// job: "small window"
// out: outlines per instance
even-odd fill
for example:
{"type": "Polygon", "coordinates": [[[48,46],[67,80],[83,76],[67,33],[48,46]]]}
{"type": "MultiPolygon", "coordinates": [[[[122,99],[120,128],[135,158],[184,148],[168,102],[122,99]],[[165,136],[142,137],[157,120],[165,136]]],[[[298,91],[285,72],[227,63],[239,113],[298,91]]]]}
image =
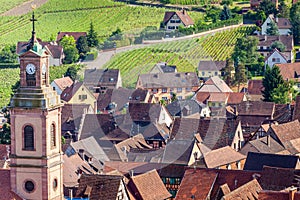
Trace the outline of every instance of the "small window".
{"type": "Polygon", "coordinates": [[[27,192],[30,193],[34,191],[35,187],[34,183],[31,181],[26,181],[24,187],[27,192]]]}
{"type": "Polygon", "coordinates": [[[162,93],[167,93],[167,88],[162,88],[162,93]]]}
{"type": "Polygon", "coordinates": [[[219,75],[218,74],[218,72],[215,72],[215,76],[219,75]]]}
{"type": "Polygon", "coordinates": [[[162,101],[163,100],[167,101],[169,99],[166,97],[162,97],[162,101]]]}
{"type": "Polygon", "coordinates": [[[186,87],[186,92],[190,92],[191,90],[192,89],[188,87],[187,89],[186,87]]]}
{"type": "Polygon", "coordinates": [[[182,96],[177,96],[177,97],[178,100],[182,100],[183,99],[182,96]]]}
{"type": "Polygon", "coordinates": [[[202,72],[202,76],[206,75],[205,74],[205,72],[202,72]]]}
{"type": "Polygon", "coordinates": [[[34,130],[32,126],[27,125],[26,127],[25,125],[24,132],[24,149],[27,150],[34,150],[34,130]]]}
{"type": "Polygon", "coordinates": [[[55,178],[53,181],[53,189],[56,190],[58,186],[58,180],[55,178]]]}
{"type": "Polygon", "coordinates": [[[152,89],[152,91],[155,95],[157,93],[157,89],[152,89]]]}
{"type": "Polygon", "coordinates": [[[182,92],[182,88],[177,88],[177,92],[179,93],[182,92]]]}
{"type": "Polygon", "coordinates": [[[51,142],[51,146],[52,148],[56,147],[56,134],[55,125],[56,124],[52,123],[50,128],[51,142]]]}

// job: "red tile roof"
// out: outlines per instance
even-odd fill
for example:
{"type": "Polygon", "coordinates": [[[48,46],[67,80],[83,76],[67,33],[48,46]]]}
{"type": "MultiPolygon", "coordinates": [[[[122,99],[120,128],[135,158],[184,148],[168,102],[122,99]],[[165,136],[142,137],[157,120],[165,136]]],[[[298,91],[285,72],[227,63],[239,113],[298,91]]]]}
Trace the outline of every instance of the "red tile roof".
{"type": "MultiPolygon", "coordinates": [[[[289,193],[284,191],[274,191],[264,190],[259,192],[258,200],[274,200],[272,199],[281,200],[289,200],[289,193]]],[[[296,193],[294,199],[295,200],[299,200],[300,198],[300,194],[298,193],[296,193]]]]}
{"type": "Polygon", "coordinates": [[[299,81],[300,71],[300,64],[299,62],[295,62],[295,63],[276,64],[279,68],[280,69],[280,73],[282,76],[284,80],[290,80],[299,81]]]}
{"type": "Polygon", "coordinates": [[[234,200],[238,199],[243,200],[254,199],[258,199],[258,192],[262,190],[262,189],[257,180],[255,179],[253,179],[253,180],[247,183],[233,191],[225,195],[224,195],[222,199],[227,200],[234,200]]]}
{"type": "Polygon", "coordinates": [[[294,121],[282,124],[273,124],[271,125],[271,129],[273,130],[280,142],[284,145],[284,143],[288,142],[291,140],[300,138],[300,124],[298,120],[296,120],[294,121]]]}
{"type": "Polygon", "coordinates": [[[13,192],[11,191],[10,180],[10,170],[6,169],[0,169],[0,195],[0,200],[22,200],[22,198],[13,192]]]}
{"type": "Polygon", "coordinates": [[[210,196],[210,192],[214,184],[214,183],[218,176],[218,173],[215,171],[208,171],[205,173],[201,170],[188,169],[185,173],[176,196],[175,200],[189,200],[193,199],[192,196],[196,199],[210,199],[209,196],[210,196]]]}
{"type": "Polygon", "coordinates": [[[131,179],[128,185],[131,191],[133,191],[133,194],[136,194],[137,199],[151,200],[166,199],[170,197],[171,197],[171,195],[167,190],[156,170],[152,170],[143,174],[131,177],[131,179]]]}
{"type": "Polygon", "coordinates": [[[169,12],[165,12],[165,15],[163,21],[165,25],[172,17],[172,16],[176,14],[180,19],[185,26],[189,26],[194,24],[193,20],[190,17],[185,10],[181,10],[183,11],[169,12]]]}
{"type": "Polygon", "coordinates": [[[242,93],[232,92],[234,93],[229,93],[229,98],[228,96],[227,104],[239,104],[245,100],[245,95],[246,94],[242,93]]]}
{"type": "Polygon", "coordinates": [[[262,95],[262,92],[261,92],[264,88],[262,82],[262,80],[249,80],[248,83],[248,93],[251,95],[262,95]]]}
{"type": "Polygon", "coordinates": [[[69,87],[73,84],[73,80],[68,76],[65,77],[56,79],[55,78],[54,82],[61,90],[62,91],[68,87],[69,87]]]}

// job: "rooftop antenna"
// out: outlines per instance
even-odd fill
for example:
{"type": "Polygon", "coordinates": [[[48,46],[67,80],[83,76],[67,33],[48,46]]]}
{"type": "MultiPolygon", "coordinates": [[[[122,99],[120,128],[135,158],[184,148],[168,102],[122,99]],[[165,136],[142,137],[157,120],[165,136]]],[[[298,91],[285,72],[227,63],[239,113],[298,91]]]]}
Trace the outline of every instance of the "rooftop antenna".
{"type": "Polygon", "coordinates": [[[30,43],[29,49],[32,49],[34,45],[35,40],[36,42],[35,27],[35,21],[37,21],[37,19],[35,19],[34,10],[36,7],[36,5],[34,4],[32,4],[31,7],[33,11],[32,14],[32,18],[30,20],[32,23],[32,35],[30,43]]]}

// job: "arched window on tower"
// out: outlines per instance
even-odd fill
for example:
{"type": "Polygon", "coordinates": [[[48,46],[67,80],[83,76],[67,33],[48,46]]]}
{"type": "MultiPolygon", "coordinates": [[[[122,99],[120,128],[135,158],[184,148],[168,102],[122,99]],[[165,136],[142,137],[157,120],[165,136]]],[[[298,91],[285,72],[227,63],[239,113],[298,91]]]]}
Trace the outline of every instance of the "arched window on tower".
{"type": "Polygon", "coordinates": [[[24,149],[27,150],[34,150],[34,131],[32,126],[27,125],[27,126],[24,127],[24,149]]]}
{"type": "Polygon", "coordinates": [[[50,129],[51,140],[50,138],[51,142],[51,146],[52,148],[56,147],[56,129],[54,128],[56,128],[54,123],[52,123],[50,129]]]}

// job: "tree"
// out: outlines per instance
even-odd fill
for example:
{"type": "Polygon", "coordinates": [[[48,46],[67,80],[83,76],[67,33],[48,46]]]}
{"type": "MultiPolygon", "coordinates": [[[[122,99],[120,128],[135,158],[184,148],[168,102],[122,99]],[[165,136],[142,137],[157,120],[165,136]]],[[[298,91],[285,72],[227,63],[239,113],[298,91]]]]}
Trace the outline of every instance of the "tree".
{"type": "Polygon", "coordinates": [[[238,84],[238,92],[240,89],[240,85],[241,83],[245,83],[247,80],[246,69],[244,64],[239,63],[235,68],[235,83],[238,84]]]}
{"type": "Polygon", "coordinates": [[[220,14],[220,19],[223,20],[227,20],[231,18],[231,12],[228,6],[226,5],[224,5],[222,10],[220,14]]]}
{"type": "Polygon", "coordinates": [[[6,45],[0,52],[0,62],[3,63],[15,63],[17,62],[16,45],[6,45]]]}
{"type": "Polygon", "coordinates": [[[0,144],[10,144],[11,141],[10,136],[11,135],[10,132],[10,124],[6,123],[4,123],[3,126],[2,131],[0,131],[0,144]]]}
{"type": "Polygon", "coordinates": [[[280,70],[278,66],[274,65],[272,68],[268,67],[267,68],[267,69],[264,76],[263,81],[264,90],[262,91],[264,99],[264,101],[268,101],[268,102],[272,101],[272,92],[273,92],[275,88],[279,88],[277,87],[284,82],[282,77],[280,73],[280,70]]]}
{"type": "Polygon", "coordinates": [[[221,5],[228,5],[228,6],[233,4],[233,0],[222,0],[221,5]]]}
{"type": "Polygon", "coordinates": [[[218,18],[219,18],[220,13],[220,9],[219,9],[215,7],[210,8],[212,9],[207,9],[206,12],[205,20],[207,21],[211,20],[213,23],[216,23],[218,18]]]}
{"type": "Polygon", "coordinates": [[[231,59],[227,59],[226,62],[226,63],[225,67],[221,70],[223,74],[224,80],[225,81],[227,85],[231,86],[233,82],[232,71],[236,70],[234,68],[233,61],[231,59]]]}
{"type": "Polygon", "coordinates": [[[271,94],[272,101],[276,103],[285,104],[291,103],[296,97],[297,96],[297,92],[294,87],[294,82],[292,81],[285,81],[284,83],[280,84],[279,85],[277,88],[275,88],[271,94]]]}
{"type": "Polygon", "coordinates": [[[271,2],[273,1],[268,0],[264,0],[260,3],[259,10],[261,10],[266,14],[264,15],[269,16],[271,14],[277,14],[276,6],[275,3],[271,2]]]}
{"type": "Polygon", "coordinates": [[[90,25],[90,29],[87,35],[87,40],[89,48],[90,47],[97,47],[99,43],[99,42],[98,38],[97,33],[94,29],[93,23],[91,21],[90,25]]]}
{"type": "Polygon", "coordinates": [[[72,66],[70,67],[69,67],[64,75],[65,76],[69,76],[74,82],[76,80],[77,76],[77,71],[78,71],[76,67],[72,66]]]}
{"type": "Polygon", "coordinates": [[[85,55],[89,50],[88,41],[87,43],[87,38],[84,36],[80,36],[77,41],[76,46],[76,47],[78,50],[79,54],[83,54],[85,55]]]}
{"type": "Polygon", "coordinates": [[[246,65],[250,65],[256,63],[259,56],[259,53],[255,50],[257,50],[258,42],[258,38],[251,36],[250,36],[246,38],[238,38],[237,41],[236,45],[235,45],[233,54],[232,55],[232,59],[236,62],[238,59],[238,62],[243,64],[246,65]]]}
{"type": "Polygon", "coordinates": [[[285,1],[284,0],[280,0],[279,3],[279,11],[278,9],[280,17],[285,18],[289,18],[290,10],[288,6],[287,6],[285,1]]]}
{"type": "Polygon", "coordinates": [[[267,29],[266,32],[267,35],[279,35],[278,27],[273,20],[272,22],[271,20],[270,24],[267,29]]]}
{"type": "Polygon", "coordinates": [[[65,36],[61,39],[60,44],[62,45],[64,52],[65,56],[64,61],[64,63],[69,64],[77,61],[79,57],[77,48],[76,47],[76,42],[73,36],[65,36]]]}
{"type": "Polygon", "coordinates": [[[275,49],[275,48],[279,50],[280,52],[284,52],[286,48],[286,47],[283,43],[279,41],[276,41],[272,43],[270,47],[271,49],[275,49]]]}
{"type": "Polygon", "coordinates": [[[300,2],[296,2],[298,3],[292,5],[292,7],[290,11],[290,16],[292,27],[291,31],[294,37],[294,40],[296,44],[299,44],[300,42],[300,2]]]}
{"type": "Polygon", "coordinates": [[[122,40],[123,35],[121,29],[118,27],[115,32],[114,30],[110,36],[110,40],[122,40]]]}

